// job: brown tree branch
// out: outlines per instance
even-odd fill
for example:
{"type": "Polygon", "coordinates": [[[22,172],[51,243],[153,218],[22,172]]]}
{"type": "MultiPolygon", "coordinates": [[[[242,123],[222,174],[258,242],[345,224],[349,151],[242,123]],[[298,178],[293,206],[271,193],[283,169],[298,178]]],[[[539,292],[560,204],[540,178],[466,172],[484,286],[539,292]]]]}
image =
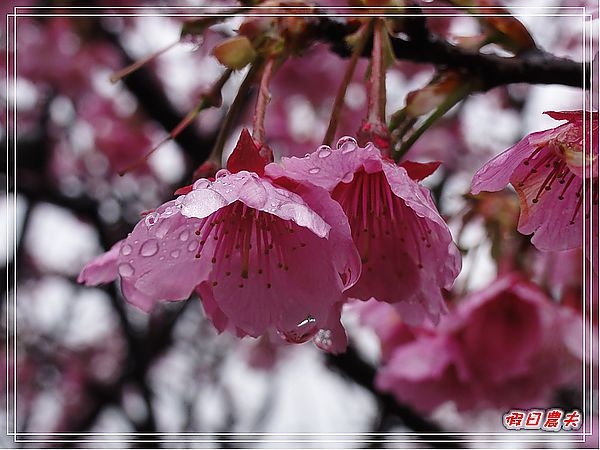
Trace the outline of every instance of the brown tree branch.
{"type": "MultiPolygon", "coordinates": [[[[506,57],[467,50],[454,45],[419,27],[415,26],[410,32],[407,39],[392,38],[391,43],[396,59],[422,63],[428,63],[447,68],[457,70],[466,75],[474,77],[481,81],[483,91],[499,86],[515,83],[544,84],[556,84],[581,88],[590,88],[590,62],[577,62],[564,58],[560,58],[539,49],[511,57],[506,57]]],[[[350,57],[351,51],[344,39],[356,29],[352,26],[326,17],[321,17],[311,25],[311,34],[315,40],[330,44],[332,51],[343,57],[350,57]]],[[[368,43],[363,53],[363,57],[369,57],[372,43],[368,43]]]]}

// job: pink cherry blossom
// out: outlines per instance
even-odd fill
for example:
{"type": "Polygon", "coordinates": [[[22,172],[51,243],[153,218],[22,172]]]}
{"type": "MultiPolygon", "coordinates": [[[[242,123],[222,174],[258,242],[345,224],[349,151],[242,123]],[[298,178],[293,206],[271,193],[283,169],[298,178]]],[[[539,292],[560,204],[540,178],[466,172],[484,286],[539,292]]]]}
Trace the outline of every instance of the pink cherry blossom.
{"type": "Polygon", "coordinates": [[[400,401],[407,402],[420,410],[429,412],[447,401],[454,401],[459,409],[508,408],[521,408],[548,405],[556,388],[577,381],[581,368],[581,317],[573,310],[554,303],[536,286],[512,274],[497,280],[485,289],[464,299],[451,314],[445,317],[437,329],[415,331],[413,340],[403,342],[391,351],[377,377],[377,386],[382,390],[392,392],[400,401]]]}
{"type": "MultiPolygon", "coordinates": [[[[515,145],[486,164],[474,175],[471,191],[476,194],[482,191],[497,191],[503,188],[510,182],[519,195],[521,207],[518,229],[523,234],[533,234],[532,242],[539,250],[566,250],[581,247],[583,220],[589,225],[590,211],[596,209],[598,204],[598,140],[590,138],[598,134],[598,113],[587,114],[584,128],[584,111],[567,112],[547,112],[553,119],[568,121],[553,129],[530,134],[515,145]],[[588,180],[586,187],[591,200],[587,200],[585,211],[583,207],[584,178],[588,180]],[[584,150],[584,141],[588,147],[584,150]]],[[[598,232],[596,228],[593,238],[597,244],[598,232]]]]}
{"type": "MultiPolygon", "coordinates": [[[[324,146],[304,158],[283,158],[280,165],[267,166],[266,174],[272,178],[285,177],[314,184],[330,191],[333,198],[339,202],[347,216],[352,230],[352,236],[360,254],[363,265],[362,274],[357,284],[347,291],[349,296],[363,300],[375,299],[395,304],[402,314],[404,320],[414,324],[421,323],[425,316],[435,322],[446,309],[440,288],[450,288],[461,267],[460,257],[447,226],[435,207],[429,191],[412,178],[404,167],[399,166],[382,156],[380,150],[370,143],[365,148],[359,147],[353,138],[342,138],[335,149],[324,146]]],[[[421,170],[416,162],[408,168],[415,173],[420,171],[431,172],[428,166],[421,170]]]]}
{"type": "Polygon", "coordinates": [[[188,193],[162,205],[139,222],[122,243],[84,268],[79,280],[91,284],[106,281],[106,274],[116,266],[124,295],[128,301],[146,311],[151,310],[158,301],[187,299],[195,289],[199,293],[207,314],[219,331],[229,330],[239,336],[248,335],[257,337],[275,329],[289,342],[298,343],[314,337],[318,346],[332,352],[343,351],[346,345],[346,335],[340,323],[341,305],[345,300],[344,291],[355,283],[360,273],[360,262],[350,235],[350,230],[341,207],[331,199],[325,190],[313,186],[295,185],[292,190],[276,185],[270,180],[248,171],[230,172],[222,169],[214,182],[204,179],[199,179],[188,193]]]}

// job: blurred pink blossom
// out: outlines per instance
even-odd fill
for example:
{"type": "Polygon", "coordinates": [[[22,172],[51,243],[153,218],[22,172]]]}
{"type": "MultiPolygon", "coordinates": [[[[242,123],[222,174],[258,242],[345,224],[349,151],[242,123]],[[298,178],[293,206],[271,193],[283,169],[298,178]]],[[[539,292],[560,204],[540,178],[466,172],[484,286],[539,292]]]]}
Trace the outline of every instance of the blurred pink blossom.
{"type": "Polygon", "coordinates": [[[491,408],[523,408],[548,405],[556,388],[578,381],[581,370],[581,354],[575,343],[581,344],[582,317],[575,311],[552,302],[538,287],[512,274],[500,278],[483,290],[466,297],[442,322],[439,328],[414,332],[415,339],[400,344],[390,350],[378,375],[377,386],[382,390],[392,392],[400,401],[407,402],[421,411],[429,412],[447,401],[454,401],[460,410],[491,408]]]}

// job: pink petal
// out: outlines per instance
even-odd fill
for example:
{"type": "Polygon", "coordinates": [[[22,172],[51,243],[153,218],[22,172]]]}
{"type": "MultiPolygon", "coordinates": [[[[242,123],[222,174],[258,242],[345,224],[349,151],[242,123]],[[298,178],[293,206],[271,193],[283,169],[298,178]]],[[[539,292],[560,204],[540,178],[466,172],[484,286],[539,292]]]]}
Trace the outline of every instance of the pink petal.
{"type": "MultiPolygon", "coordinates": [[[[255,232],[247,230],[248,242],[254,246],[246,252],[232,251],[228,257],[209,248],[203,248],[202,253],[208,252],[209,257],[216,253],[215,267],[211,275],[212,291],[222,311],[236,326],[255,337],[264,334],[271,325],[285,332],[299,332],[296,328],[309,329],[315,332],[325,326],[331,306],[343,300],[342,294],[343,284],[329,257],[331,250],[326,240],[317,236],[308,229],[294,225],[287,229],[280,219],[272,223],[271,227],[282,231],[272,233],[274,248],[269,249],[255,232]],[[299,326],[308,320],[311,326],[299,326]]],[[[214,236],[207,235],[207,245],[214,236]]]]}
{"type": "Polygon", "coordinates": [[[529,141],[536,140],[548,140],[550,130],[530,134],[510,148],[497,156],[487,163],[474,175],[471,188],[472,194],[477,194],[483,191],[488,191],[492,192],[501,190],[508,184],[514,171],[536,148],[529,141]]]}
{"type": "Polygon", "coordinates": [[[459,306],[459,312],[466,324],[459,336],[463,349],[475,375],[488,380],[495,381],[528,373],[533,355],[537,352],[544,338],[543,332],[546,298],[537,288],[521,281],[517,277],[509,276],[494,283],[491,287],[473,295],[468,301],[459,306]]]}
{"type": "Polygon", "coordinates": [[[269,164],[265,169],[265,174],[269,177],[275,179],[283,177],[310,183],[331,191],[341,182],[348,183],[352,181],[354,174],[362,168],[369,173],[380,171],[382,164],[381,152],[370,143],[363,149],[357,145],[355,140],[348,138],[339,141],[337,150],[326,146],[321,147],[311,154],[301,158],[294,157],[282,158],[280,163],[269,164]]]}
{"type": "MultiPolygon", "coordinates": [[[[437,323],[440,314],[446,311],[440,288],[450,288],[460,270],[461,260],[445,222],[439,215],[427,190],[409,177],[405,170],[390,163],[384,162],[381,188],[376,184],[369,190],[379,192],[379,196],[387,199],[387,213],[377,208],[366,217],[364,212],[356,218],[349,212],[349,219],[353,228],[355,241],[363,259],[363,270],[359,282],[348,291],[348,295],[364,300],[371,298],[395,304],[405,322],[415,325],[422,323],[425,317],[437,323]]],[[[369,180],[360,183],[374,182],[376,174],[358,176],[357,181],[367,176],[369,180]]],[[[344,198],[357,198],[360,205],[361,197],[349,191],[344,198]]],[[[335,191],[334,198],[339,198],[335,191]]]]}
{"type": "Polygon", "coordinates": [[[219,307],[209,283],[204,282],[197,286],[196,291],[201,301],[206,315],[217,330],[221,333],[227,330],[240,337],[244,337],[246,334],[241,330],[232,325],[228,318],[219,307]]]}
{"type": "Polygon", "coordinates": [[[213,183],[202,180],[195,184],[194,191],[179,199],[182,213],[194,217],[209,216],[204,219],[194,219],[198,225],[196,232],[199,240],[196,258],[203,267],[210,266],[210,272],[203,275],[201,287],[204,307],[219,329],[236,328],[257,338],[275,327],[289,342],[303,342],[309,339],[320,329],[331,325],[333,331],[340,331],[335,325],[335,315],[339,324],[339,304],[345,301],[342,291],[355,282],[360,273],[360,263],[351,239],[348,225],[340,206],[330,198],[325,190],[312,186],[296,185],[294,192],[248,172],[232,174],[222,170],[213,183]]]}
{"type": "Polygon", "coordinates": [[[384,391],[392,392],[400,401],[409,403],[420,411],[429,412],[449,400],[455,400],[458,404],[459,409],[466,409],[473,406],[476,398],[473,387],[463,381],[464,375],[459,375],[461,364],[454,343],[442,336],[431,338],[427,337],[401,347],[394,352],[388,362],[378,373],[376,380],[377,388],[384,391]]]}
{"type": "Polygon", "coordinates": [[[147,294],[137,289],[134,283],[122,277],[121,282],[121,290],[123,295],[128,302],[143,311],[147,313],[151,312],[160,301],[160,299],[153,295],[147,294]]]}
{"type": "Polygon", "coordinates": [[[274,215],[284,220],[290,220],[303,227],[307,228],[320,237],[327,237],[331,227],[317,214],[310,208],[306,204],[300,196],[289,191],[275,186],[269,181],[249,172],[243,171],[232,175],[226,171],[221,171],[213,183],[206,180],[199,180],[196,184],[194,190],[181,199],[182,211],[183,216],[202,218],[207,217],[223,207],[239,201],[251,208],[274,215]]]}
{"type": "Polygon", "coordinates": [[[181,215],[176,202],[172,201],[164,204],[137,224],[122,246],[118,261],[118,272],[121,277],[123,290],[127,299],[144,310],[149,303],[145,297],[155,300],[183,300],[188,298],[195,288],[207,275],[211,268],[195,257],[198,245],[194,234],[203,220],[191,219],[181,215]]]}
{"type": "Polygon", "coordinates": [[[542,150],[534,160],[527,166],[522,164],[514,170],[510,180],[519,195],[521,208],[518,229],[522,234],[534,234],[532,242],[538,249],[559,251],[580,247],[582,238],[582,226],[583,210],[579,201],[578,194],[581,190],[582,180],[574,174],[569,173],[561,179],[555,179],[549,183],[548,178],[553,176],[554,166],[539,165],[535,162],[551,157],[551,150],[542,150]],[[537,166],[537,172],[532,173],[531,165],[537,166]]]}
{"type": "Polygon", "coordinates": [[[114,244],[111,249],[94,259],[84,266],[77,279],[78,283],[82,283],[88,286],[94,286],[100,284],[109,283],[117,278],[117,259],[122,245],[124,241],[122,240],[114,244]]]}
{"type": "Polygon", "coordinates": [[[299,184],[291,190],[298,195],[331,227],[327,240],[327,245],[331,252],[329,256],[331,262],[341,278],[345,290],[356,284],[361,274],[362,267],[359,254],[352,240],[350,227],[346,216],[341,206],[336,202],[332,200],[328,192],[321,188],[304,184],[299,184]]]}

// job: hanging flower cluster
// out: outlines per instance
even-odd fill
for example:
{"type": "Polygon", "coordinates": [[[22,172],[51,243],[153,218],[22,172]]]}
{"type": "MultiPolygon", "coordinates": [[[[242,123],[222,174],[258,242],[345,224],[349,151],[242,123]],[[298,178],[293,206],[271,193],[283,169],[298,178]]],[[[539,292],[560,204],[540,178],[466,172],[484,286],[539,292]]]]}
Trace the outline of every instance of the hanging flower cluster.
{"type": "Polygon", "coordinates": [[[332,352],[344,351],[346,336],[340,322],[341,307],[349,298],[376,299],[394,304],[410,323],[420,323],[426,316],[436,322],[445,308],[440,288],[449,288],[460,270],[460,260],[446,224],[439,215],[427,190],[417,180],[430,172],[432,167],[413,163],[405,168],[383,158],[379,150],[371,144],[361,149],[352,138],[341,139],[336,149],[324,146],[303,159],[293,158],[269,164],[248,132],[244,130],[225,170],[218,171],[215,180],[201,179],[181,191],[186,193],[160,206],[141,220],[127,238],[85,267],[78,281],[91,285],[110,281],[118,276],[126,299],[143,310],[150,311],[158,301],[186,300],[194,291],[198,293],[208,316],[218,330],[257,337],[275,331],[288,342],[301,343],[313,338],[319,347],[332,352]]]}
{"type": "MultiPolygon", "coordinates": [[[[312,18],[258,17],[245,19],[236,35],[215,46],[212,53],[227,69],[190,115],[170,135],[171,139],[203,109],[221,104],[221,89],[233,71],[249,67],[208,161],[195,173],[200,179],[176,192],[178,198],[166,202],[140,220],[128,237],[85,267],[78,280],[90,286],[119,278],[124,297],[132,304],[148,312],[159,302],[187,300],[195,292],[216,329],[242,336],[281,338],[288,343],[302,343],[313,339],[317,346],[332,353],[344,351],[348,340],[340,320],[343,305],[351,299],[387,303],[407,325],[437,324],[448,310],[443,293],[451,288],[461,269],[461,256],[445,221],[439,213],[429,190],[420,183],[440,166],[438,162],[420,163],[402,160],[411,145],[435,120],[481,85],[462,74],[447,71],[439,74],[429,85],[410,94],[403,109],[393,114],[388,124],[386,113],[386,70],[391,66],[390,33],[402,24],[384,19],[361,18],[349,40],[352,54],[337,91],[323,145],[304,157],[284,157],[277,163],[272,156],[283,152],[269,148],[265,123],[271,81],[285,61],[302,53],[309,39],[312,18]],[[372,48],[367,84],[368,110],[356,138],[344,137],[331,147],[340,119],[345,93],[369,41],[372,48]],[[226,135],[252,83],[258,85],[252,135],[244,128],[224,170],[219,170],[226,135]]],[[[585,122],[583,111],[547,113],[554,119],[568,121],[554,129],[531,134],[481,168],[473,178],[472,193],[501,190],[510,182],[519,195],[521,212],[518,229],[522,234],[533,234],[532,243],[542,251],[568,250],[583,247],[582,229],[598,206],[598,113],[585,122]]],[[[494,375],[464,368],[455,357],[453,340],[427,337],[429,346],[453,357],[432,360],[441,373],[449,366],[455,367],[453,382],[494,375]]],[[[499,21],[487,23],[496,38],[499,31],[514,44],[511,49],[529,48],[534,43],[518,22],[499,21]]],[[[184,34],[210,27],[216,19],[201,19],[184,26],[184,34]]],[[[381,388],[394,390],[395,374],[382,375],[381,388]]],[[[531,309],[540,304],[535,293],[522,304],[531,309]]],[[[527,297],[533,290],[519,287],[515,298],[527,297]]],[[[597,247],[598,228],[591,235],[597,247]]]]}

